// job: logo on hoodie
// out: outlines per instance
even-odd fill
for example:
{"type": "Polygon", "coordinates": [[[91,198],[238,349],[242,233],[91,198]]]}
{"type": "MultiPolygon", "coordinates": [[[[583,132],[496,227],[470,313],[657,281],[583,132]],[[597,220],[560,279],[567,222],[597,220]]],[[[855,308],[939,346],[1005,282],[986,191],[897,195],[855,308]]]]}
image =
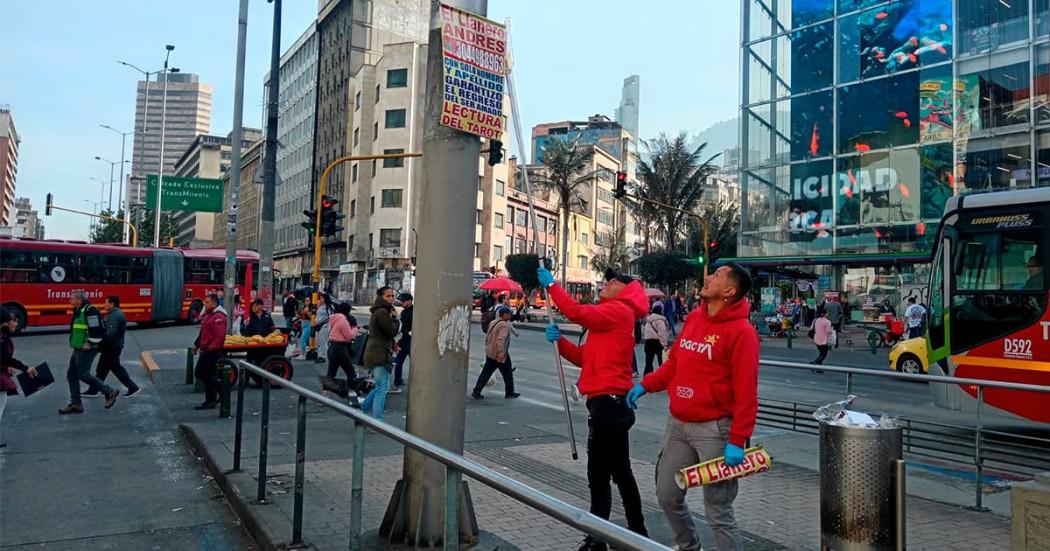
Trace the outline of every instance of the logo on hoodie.
{"type": "Polygon", "coordinates": [[[708,335],[703,342],[684,339],[678,340],[680,348],[706,356],[709,361],[713,360],[713,347],[718,339],[718,335],[708,335]]]}

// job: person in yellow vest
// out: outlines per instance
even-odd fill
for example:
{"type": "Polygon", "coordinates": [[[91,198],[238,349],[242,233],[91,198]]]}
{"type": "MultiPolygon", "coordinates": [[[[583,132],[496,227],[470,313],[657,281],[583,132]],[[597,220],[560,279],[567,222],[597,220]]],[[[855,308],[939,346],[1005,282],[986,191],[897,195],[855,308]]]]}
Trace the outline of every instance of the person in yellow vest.
{"type": "Polygon", "coordinates": [[[98,310],[88,302],[84,292],[79,290],[71,292],[70,301],[73,310],[70,323],[70,336],[69,343],[72,351],[67,372],[67,380],[70,391],[70,403],[65,407],[58,410],[60,414],[78,414],[84,411],[81,398],[80,383],[85,382],[91,391],[97,391],[105,397],[105,409],[111,408],[119,396],[119,391],[106,385],[93,374],[91,368],[106,331],[102,316],[98,310]]]}

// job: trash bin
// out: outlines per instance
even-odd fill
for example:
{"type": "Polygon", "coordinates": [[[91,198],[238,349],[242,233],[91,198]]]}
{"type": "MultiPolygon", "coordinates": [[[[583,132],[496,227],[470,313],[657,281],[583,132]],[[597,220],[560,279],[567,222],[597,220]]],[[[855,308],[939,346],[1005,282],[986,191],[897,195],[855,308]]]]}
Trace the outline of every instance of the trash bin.
{"type": "Polygon", "coordinates": [[[873,428],[844,426],[820,423],[820,489],[821,551],[846,551],[903,549],[904,514],[903,507],[903,463],[898,464],[902,457],[902,428],[873,428]]]}

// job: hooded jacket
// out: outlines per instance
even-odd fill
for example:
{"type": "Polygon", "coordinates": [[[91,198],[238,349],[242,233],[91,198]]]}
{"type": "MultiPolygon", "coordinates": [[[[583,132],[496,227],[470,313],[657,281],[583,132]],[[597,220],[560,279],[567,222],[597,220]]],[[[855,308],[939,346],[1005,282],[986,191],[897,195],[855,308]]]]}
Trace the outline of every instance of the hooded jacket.
{"type": "Polygon", "coordinates": [[[563,337],[558,344],[559,351],[563,357],[582,369],[577,385],[581,394],[591,397],[606,395],[624,395],[633,385],[631,365],[634,353],[634,329],[636,320],[645,316],[648,309],[648,300],[640,283],[635,280],[625,287],[617,297],[603,300],[597,305],[580,305],[557,283],[549,288],[550,297],[567,318],[588,330],[587,341],[580,347],[563,337]]]}
{"type": "Polygon", "coordinates": [[[669,326],[666,318],[660,313],[654,311],[646,317],[643,323],[643,336],[645,340],[658,340],[662,346],[666,347],[670,342],[670,335],[669,326]]]}
{"type": "Polygon", "coordinates": [[[225,342],[227,319],[227,313],[222,306],[218,306],[210,312],[205,312],[201,320],[200,332],[195,342],[196,347],[205,352],[216,352],[222,350],[225,342]]]}
{"type": "Polygon", "coordinates": [[[0,393],[5,393],[8,395],[15,395],[19,392],[14,380],[7,372],[7,368],[14,368],[23,372],[27,371],[29,367],[14,357],[14,345],[11,334],[5,326],[0,332],[0,393]]]}
{"type": "Polygon", "coordinates": [[[726,417],[732,418],[729,433],[729,442],[742,448],[753,432],[758,405],[758,377],[759,339],[748,318],[750,307],[749,301],[745,299],[729,305],[713,316],[709,316],[704,302],[688,317],[666,361],[659,369],[645,377],[641,383],[647,392],[668,391],[671,414],[678,420],[689,423],[710,421],[726,417]]]}
{"type": "Polygon", "coordinates": [[[371,315],[368,327],[368,333],[362,362],[365,367],[369,368],[377,366],[390,367],[393,360],[392,347],[397,331],[397,324],[395,320],[393,306],[378,298],[370,309],[371,315]]]}

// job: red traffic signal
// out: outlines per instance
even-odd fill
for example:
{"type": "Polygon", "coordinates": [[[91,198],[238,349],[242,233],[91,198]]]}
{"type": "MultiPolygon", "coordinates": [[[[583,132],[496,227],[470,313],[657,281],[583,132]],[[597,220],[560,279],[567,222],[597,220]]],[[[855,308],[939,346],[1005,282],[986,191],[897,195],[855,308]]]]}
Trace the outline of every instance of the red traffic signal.
{"type": "Polygon", "coordinates": [[[616,171],[616,183],[615,187],[614,196],[617,199],[621,199],[626,196],[627,174],[625,171],[616,171]]]}
{"type": "Polygon", "coordinates": [[[327,209],[333,208],[338,202],[338,200],[333,198],[326,195],[322,195],[322,199],[321,204],[322,204],[322,208],[327,209]]]}

